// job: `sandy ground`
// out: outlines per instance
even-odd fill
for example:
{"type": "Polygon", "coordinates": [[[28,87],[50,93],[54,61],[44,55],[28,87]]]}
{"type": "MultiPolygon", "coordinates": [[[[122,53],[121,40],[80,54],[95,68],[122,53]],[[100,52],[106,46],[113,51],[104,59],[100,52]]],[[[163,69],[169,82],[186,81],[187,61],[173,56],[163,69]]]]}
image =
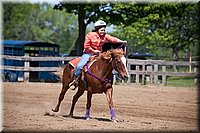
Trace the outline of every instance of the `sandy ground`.
{"type": "Polygon", "coordinates": [[[198,131],[198,105],[197,88],[183,88],[159,86],[119,85],[114,85],[114,93],[113,97],[118,123],[111,122],[106,98],[104,94],[95,94],[92,99],[91,116],[92,117],[88,122],[84,119],[86,100],[86,91],[84,94],[79,100],[76,105],[74,113],[74,118],[63,117],[69,113],[72,98],[76,91],[70,90],[66,93],[65,98],[58,113],[54,113],[50,110],[55,107],[61,88],[61,83],[31,83],[3,83],[3,131],[92,131],[96,130],[101,131],[198,131]],[[49,113],[51,115],[45,115],[49,113]]]}

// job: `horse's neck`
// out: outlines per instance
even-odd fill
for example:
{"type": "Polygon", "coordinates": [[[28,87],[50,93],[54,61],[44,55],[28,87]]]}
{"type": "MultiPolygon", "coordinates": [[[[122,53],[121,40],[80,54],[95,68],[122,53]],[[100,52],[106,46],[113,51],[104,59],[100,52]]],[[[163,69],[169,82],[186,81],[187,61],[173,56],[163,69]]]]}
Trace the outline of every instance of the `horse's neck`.
{"type": "Polygon", "coordinates": [[[96,62],[97,67],[94,68],[99,69],[95,71],[100,74],[97,75],[100,75],[105,78],[107,76],[111,73],[112,73],[112,65],[109,60],[98,59],[96,62]]]}

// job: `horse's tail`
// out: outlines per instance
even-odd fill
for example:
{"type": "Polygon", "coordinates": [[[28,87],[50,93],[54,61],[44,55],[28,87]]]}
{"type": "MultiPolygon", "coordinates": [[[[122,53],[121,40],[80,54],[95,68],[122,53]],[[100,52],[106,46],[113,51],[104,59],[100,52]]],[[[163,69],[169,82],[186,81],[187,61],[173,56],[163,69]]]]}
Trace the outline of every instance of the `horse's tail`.
{"type": "Polygon", "coordinates": [[[63,76],[64,67],[60,66],[58,68],[58,71],[54,72],[51,73],[53,73],[58,76],[59,76],[59,78],[62,82],[63,76]]]}

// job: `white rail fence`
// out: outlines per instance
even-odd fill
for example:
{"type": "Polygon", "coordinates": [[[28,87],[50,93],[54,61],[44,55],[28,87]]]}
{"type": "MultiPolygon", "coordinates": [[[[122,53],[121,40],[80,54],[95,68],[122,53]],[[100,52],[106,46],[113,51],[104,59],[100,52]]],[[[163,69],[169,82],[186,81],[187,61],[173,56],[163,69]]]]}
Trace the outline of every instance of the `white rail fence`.
{"type": "MultiPolygon", "coordinates": [[[[194,82],[197,82],[197,77],[198,75],[197,70],[198,66],[198,62],[193,61],[189,62],[183,61],[173,61],[155,60],[144,60],[128,59],[128,67],[129,73],[131,76],[135,81],[135,83],[140,84],[160,84],[158,83],[166,84],[167,77],[192,77],[194,78],[194,82]]],[[[131,83],[133,81],[128,81],[128,83],[131,83]]],[[[131,80],[131,78],[128,79],[131,80]]]]}
{"type": "MultiPolygon", "coordinates": [[[[194,82],[197,82],[198,73],[197,70],[198,66],[199,68],[198,62],[194,61],[186,62],[188,61],[174,61],[154,60],[146,60],[128,59],[128,69],[130,76],[129,81],[128,79],[127,83],[146,84],[165,84],[167,79],[167,77],[192,77],[194,78],[194,82]]],[[[29,72],[34,71],[46,71],[53,72],[60,71],[60,67],[30,67],[30,62],[33,61],[68,61],[77,57],[39,57],[19,56],[14,56],[2,55],[1,58],[3,59],[24,61],[24,67],[14,66],[1,66],[1,69],[8,70],[13,70],[24,71],[24,79],[29,79],[29,72]]],[[[115,78],[114,82],[117,81],[115,78]]]]}

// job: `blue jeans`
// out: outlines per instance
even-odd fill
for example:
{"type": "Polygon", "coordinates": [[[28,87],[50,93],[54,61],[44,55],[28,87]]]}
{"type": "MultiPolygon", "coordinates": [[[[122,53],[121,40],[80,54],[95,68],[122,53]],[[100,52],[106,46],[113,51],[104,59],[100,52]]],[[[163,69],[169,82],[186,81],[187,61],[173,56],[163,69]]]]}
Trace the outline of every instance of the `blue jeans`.
{"type": "Polygon", "coordinates": [[[78,77],[80,75],[81,71],[85,65],[86,65],[89,60],[90,56],[92,56],[92,54],[87,53],[83,53],[83,54],[80,60],[77,64],[76,68],[74,72],[75,77],[78,77]]]}

